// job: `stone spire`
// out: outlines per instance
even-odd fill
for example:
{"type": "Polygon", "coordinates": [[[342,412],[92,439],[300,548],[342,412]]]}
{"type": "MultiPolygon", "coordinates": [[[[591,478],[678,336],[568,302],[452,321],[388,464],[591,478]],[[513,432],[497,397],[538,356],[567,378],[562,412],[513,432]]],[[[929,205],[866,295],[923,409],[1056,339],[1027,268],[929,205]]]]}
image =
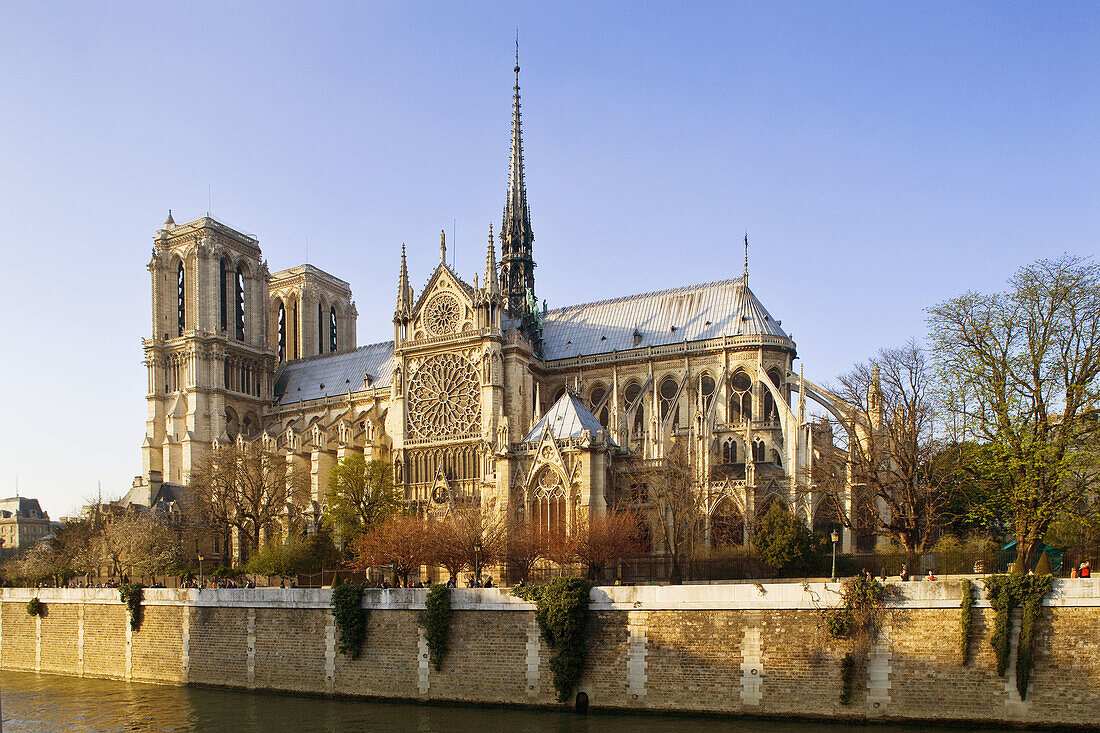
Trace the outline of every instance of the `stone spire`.
{"type": "Polygon", "coordinates": [[[514,322],[539,351],[541,338],[537,309],[530,304],[536,303],[534,283],[533,236],[525,187],[522,139],[518,49],[517,37],[513,110],[511,153],[508,190],[500,235],[502,249],[500,287],[507,302],[507,308],[514,322]]]}
{"type": "Polygon", "coordinates": [[[175,222],[172,213],[171,209],[169,209],[168,214],[163,227],[165,229],[171,229],[175,227],[175,222]]]}
{"type": "Polygon", "coordinates": [[[486,292],[490,295],[499,295],[499,281],[498,281],[492,223],[490,223],[489,228],[488,245],[487,249],[485,273],[485,286],[486,292]]]}
{"type": "Polygon", "coordinates": [[[446,249],[445,230],[441,230],[440,253],[441,259],[441,263],[446,264],[446,249]]]}
{"type": "Polygon", "coordinates": [[[744,266],[743,282],[746,288],[748,284],[749,266],[749,244],[746,230],[744,238],[744,266]]]}
{"type": "Polygon", "coordinates": [[[395,313],[395,320],[399,320],[407,315],[411,305],[411,289],[408,276],[405,243],[402,244],[401,262],[399,275],[398,292],[395,313]]]}

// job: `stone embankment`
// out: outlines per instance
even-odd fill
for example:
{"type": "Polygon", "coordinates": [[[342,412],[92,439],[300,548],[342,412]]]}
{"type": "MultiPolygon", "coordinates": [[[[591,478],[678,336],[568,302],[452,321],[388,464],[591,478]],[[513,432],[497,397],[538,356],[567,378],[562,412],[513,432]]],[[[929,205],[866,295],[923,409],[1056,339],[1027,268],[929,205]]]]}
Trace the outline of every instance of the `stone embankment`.
{"type": "MultiPolygon", "coordinates": [[[[974,603],[970,663],[961,666],[959,581],[899,583],[849,704],[841,705],[843,646],[822,632],[824,611],[840,602],[837,584],[795,583],[594,588],[591,595],[587,669],[577,691],[586,693],[593,708],[854,720],[873,719],[1100,727],[1100,580],[1057,580],[1038,620],[1029,693],[1020,700],[1013,671],[1019,612],[1014,622],[1008,677],[999,677],[990,641],[995,616],[983,596],[974,603]]],[[[539,634],[532,606],[499,589],[454,591],[449,651],[439,672],[430,666],[421,618],[426,590],[367,590],[363,605],[369,609],[367,639],[356,661],[339,654],[328,589],[145,590],[144,621],[135,632],[116,590],[3,589],[0,593],[0,668],[176,684],[192,684],[398,699],[557,706],[548,663],[551,651],[539,634]],[[36,595],[45,607],[44,615],[31,616],[25,606],[36,595]]]]}

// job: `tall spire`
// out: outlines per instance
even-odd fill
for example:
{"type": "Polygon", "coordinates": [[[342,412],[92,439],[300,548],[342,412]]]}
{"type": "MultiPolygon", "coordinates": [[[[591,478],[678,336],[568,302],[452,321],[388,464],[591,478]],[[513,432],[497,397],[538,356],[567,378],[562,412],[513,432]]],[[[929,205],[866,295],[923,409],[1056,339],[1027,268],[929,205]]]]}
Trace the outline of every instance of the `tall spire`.
{"type": "Polygon", "coordinates": [[[445,230],[441,230],[440,253],[441,259],[441,263],[446,264],[446,249],[445,230]]]}
{"type": "Polygon", "coordinates": [[[499,283],[497,272],[493,234],[493,226],[490,221],[489,228],[488,245],[486,258],[485,277],[485,291],[491,295],[497,295],[499,292],[499,283]]]}
{"type": "Polygon", "coordinates": [[[748,286],[749,263],[749,246],[747,232],[747,230],[744,237],[744,273],[743,277],[745,286],[748,286]]]}
{"type": "Polygon", "coordinates": [[[399,319],[406,314],[411,305],[411,289],[408,276],[405,245],[403,242],[402,246],[401,261],[399,275],[398,292],[395,313],[395,320],[399,319]]]}
{"type": "Polygon", "coordinates": [[[525,335],[537,351],[541,350],[541,338],[539,321],[534,304],[538,302],[535,296],[533,245],[534,238],[525,188],[519,76],[518,37],[517,32],[511,151],[508,190],[500,233],[501,247],[501,264],[500,287],[507,302],[507,307],[513,321],[525,335]]]}

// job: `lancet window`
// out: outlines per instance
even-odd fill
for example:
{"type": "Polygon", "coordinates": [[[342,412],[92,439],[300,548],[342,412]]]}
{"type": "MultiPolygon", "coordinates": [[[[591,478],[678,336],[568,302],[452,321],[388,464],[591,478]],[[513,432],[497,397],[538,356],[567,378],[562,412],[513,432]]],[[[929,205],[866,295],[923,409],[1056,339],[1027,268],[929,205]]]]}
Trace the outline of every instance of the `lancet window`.
{"type": "Polygon", "coordinates": [[[532,488],[531,505],[532,517],[538,530],[544,533],[565,533],[570,523],[569,519],[568,504],[565,484],[560,474],[554,469],[547,467],[538,474],[532,488]]]}
{"type": "Polygon", "coordinates": [[[324,318],[323,305],[318,302],[317,313],[317,342],[318,354],[323,354],[325,341],[324,334],[324,318]]]}
{"type": "Polygon", "coordinates": [[[185,328],[185,274],[183,261],[178,264],[177,275],[177,336],[182,336],[185,328]]]}
{"type": "Polygon", "coordinates": [[[244,276],[241,268],[238,264],[235,274],[235,327],[236,339],[242,341],[245,339],[245,299],[244,276]]]}
{"type": "Polygon", "coordinates": [[[278,306],[277,323],[277,342],[278,358],[280,362],[285,361],[287,354],[287,335],[286,310],[284,302],[280,301],[278,306]]]}
{"type": "Polygon", "coordinates": [[[738,370],[731,378],[729,383],[730,389],[730,394],[728,406],[727,422],[731,424],[741,424],[752,419],[752,380],[744,370],[738,370]]]}
{"type": "Polygon", "coordinates": [[[679,421],[679,407],[677,398],[678,388],[677,380],[670,376],[661,381],[659,388],[660,400],[660,416],[663,424],[667,419],[671,413],[672,424],[675,428],[679,421]]]}
{"type": "MultiPolygon", "coordinates": [[[[595,410],[606,397],[607,391],[603,386],[599,384],[595,386],[590,394],[590,409],[595,410]]],[[[609,411],[606,402],[597,417],[601,425],[608,427],[609,411]]]]}
{"type": "Polygon", "coordinates": [[[335,306],[330,307],[329,316],[329,351],[332,353],[336,352],[338,348],[337,323],[337,316],[335,306]]]}

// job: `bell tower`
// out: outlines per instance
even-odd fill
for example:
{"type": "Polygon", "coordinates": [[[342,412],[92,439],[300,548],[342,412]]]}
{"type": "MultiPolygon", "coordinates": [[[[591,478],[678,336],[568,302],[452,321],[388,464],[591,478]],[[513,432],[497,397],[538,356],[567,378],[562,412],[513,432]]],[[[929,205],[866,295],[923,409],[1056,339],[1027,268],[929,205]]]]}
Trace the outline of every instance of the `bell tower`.
{"type": "Polygon", "coordinates": [[[148,268],[152,282],[152,336],[143,341],[148,378],[147,395],[147,432],[143,447],[143,482],[150,486],[154,500],[160,483],[188,484],[191,467],[215,441],[259,434],[261,409],[272,400],[275,355],[268,345],[266,315],[270,274],[261,254],[257,240],[206,217],[178,226],[170,213],[162,228],[158,230],[148,268]]]}

